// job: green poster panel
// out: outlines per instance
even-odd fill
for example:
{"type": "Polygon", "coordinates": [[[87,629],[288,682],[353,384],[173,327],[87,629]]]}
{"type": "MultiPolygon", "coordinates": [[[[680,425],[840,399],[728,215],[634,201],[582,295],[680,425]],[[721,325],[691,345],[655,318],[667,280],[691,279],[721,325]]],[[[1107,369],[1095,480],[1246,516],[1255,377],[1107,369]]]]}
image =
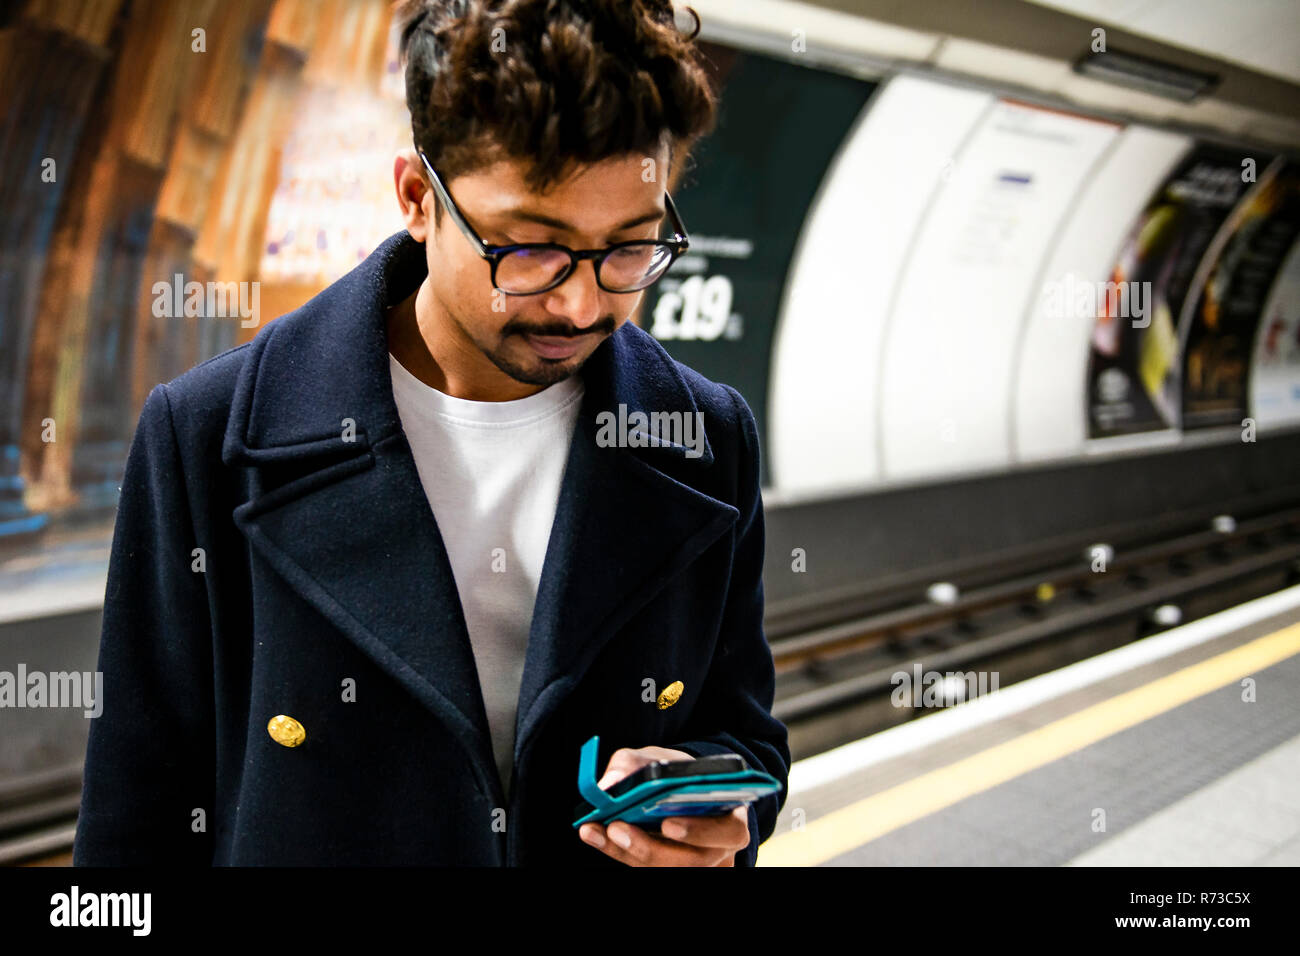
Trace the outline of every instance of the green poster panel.
{"type": "MultiPolygon", "coordinates": [[[[649,293],[642,323],[674,357],[709,378],[736,387],[755,413],[761,441],[766,447],[766,411],[774,334],[794,248],[818,189],[840,147],[877,84],[715,44],[703,44],[719,82],[720,106],[717,129],[698,144],[682,180],[672,192],[691,239],[691,249],[649,293]]],[[[854,275],[845,275],[845,291],[853,290],[854,275]]],[[[769,484],[767,461],[764,454],[762,482],[769,484]]]]}

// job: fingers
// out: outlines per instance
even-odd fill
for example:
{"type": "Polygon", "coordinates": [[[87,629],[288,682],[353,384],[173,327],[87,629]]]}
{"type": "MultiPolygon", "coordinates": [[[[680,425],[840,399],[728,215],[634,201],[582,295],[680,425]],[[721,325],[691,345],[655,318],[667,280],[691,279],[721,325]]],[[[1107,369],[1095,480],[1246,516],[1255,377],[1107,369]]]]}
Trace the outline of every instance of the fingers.
{"type": "Polygon", "coordinates": [[[604,843],[598,848],[608,856],[630,866],[707,866],[724,865],[727,858],[734,858],[735,848],[699,847],[663,838],[621,821],[616,821],[605,827],[595,824],[584,824],[579,835],[585,840],[594,832],[604,838],[604,843]],[[624,848],[618,841],[625,835],[629,844],[624,848]]]}
{"type": "Polygon", "coordinates": [[[703,847],[730,848],[733,852],[749,845],[748,807],[737,807],[727,815],[714,817],[694,816],[664,818],[660,828],[661,835],[676,841],[703,847]]]}

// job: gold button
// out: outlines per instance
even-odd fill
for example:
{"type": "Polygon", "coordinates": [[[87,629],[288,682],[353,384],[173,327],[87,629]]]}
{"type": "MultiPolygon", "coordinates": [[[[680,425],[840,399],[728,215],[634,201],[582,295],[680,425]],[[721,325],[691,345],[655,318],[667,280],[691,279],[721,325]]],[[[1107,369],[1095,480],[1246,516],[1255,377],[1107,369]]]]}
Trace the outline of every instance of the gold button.
{"type": "Polygon", "coordinates": [[[680,681],[674,681],[658,696],[657,703],[657,707],[662,710],[672,706],[679,700],[684,689],[684,684],[680,681]]]}
{"type": "Polygon", "coordinates": [[[306,735],[305,729],[299,721],[287,715],[277,715],[268,722],[267,729],[269,734],[274,741],[286,747],[296,747],[304,742],[306,735]]]}

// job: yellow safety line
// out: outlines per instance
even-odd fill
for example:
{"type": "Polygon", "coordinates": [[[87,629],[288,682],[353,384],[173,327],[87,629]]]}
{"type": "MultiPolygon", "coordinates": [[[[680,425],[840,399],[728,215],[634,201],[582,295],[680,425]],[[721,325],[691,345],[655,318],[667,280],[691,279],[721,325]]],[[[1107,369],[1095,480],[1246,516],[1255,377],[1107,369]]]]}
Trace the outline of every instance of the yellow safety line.
{"type": "Polygon", "coordinates": [[[856,802],[806,823],[802,829],[777,834],[763,844],[757,862],[763,866],[815,866],[867,843],[898,828],[1053,761],[1259,671],[1300,652],[1300,623],[1256,640],[1089,707],[1020,736],[856,802]]]}

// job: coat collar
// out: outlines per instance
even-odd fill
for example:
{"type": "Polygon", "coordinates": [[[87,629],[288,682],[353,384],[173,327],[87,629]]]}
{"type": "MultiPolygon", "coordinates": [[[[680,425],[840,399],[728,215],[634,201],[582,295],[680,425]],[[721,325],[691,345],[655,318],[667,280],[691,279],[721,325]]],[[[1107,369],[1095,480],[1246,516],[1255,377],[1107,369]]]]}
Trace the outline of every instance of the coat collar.
{"type": "MultiPolygon", "coordinates": [[[[227,465],[253,468],[252,497],[234,510],[235,522],[261,556],[301,595],[428,708],[454,728],[468,750],[483,790],[505,807],[465,620],[444,546],[400,422],[392,391],[386,333],[386,309],[414,292],[427,275],[424,246],[403,231],[389,238],[356,268],[303,306],[267,325],[255,338],[235,389],[221,456],[227,465]]],[[[692,458],[682,446],[602,447],[596,442],[599,412],[699,412],[695,398],[670,357],[652,337],[628,321],[598,347],[582,368],[584,391],[541,576],[518,703],[514,760],[519,768],[538,729],[573,689],[606,641],[682,568],[733,526],[739,511],[685,483],[714,463],[706,433],[702,455],[692,458]]]]}
{"type": "MultiPolygon", "coordinates": [[[[222,451],[226,464],[255,464],[300,458],[304,455],[342,453],[376,445],[402,429],[391,386],[385,311],[414,292],[427,275],[425,247],[404,231],[390,237],[352,271],[303,306],[264,328],[236,391],[222,451]],[[355,441],[344,440],[342,422],[350,418],[355,424],[355,441]]],[[[598,347],[582,368],[584,387],[595,408],[617,411],[620,402],[632,411],[700,411],[671,358],[652,337],[628,321],[598,347]]],[[[639,449],[650,461],[661,455],[707,468],[714,456],[706,434],[701,457],[689,458],[681,445],[667,444],[639,449]]]]}

